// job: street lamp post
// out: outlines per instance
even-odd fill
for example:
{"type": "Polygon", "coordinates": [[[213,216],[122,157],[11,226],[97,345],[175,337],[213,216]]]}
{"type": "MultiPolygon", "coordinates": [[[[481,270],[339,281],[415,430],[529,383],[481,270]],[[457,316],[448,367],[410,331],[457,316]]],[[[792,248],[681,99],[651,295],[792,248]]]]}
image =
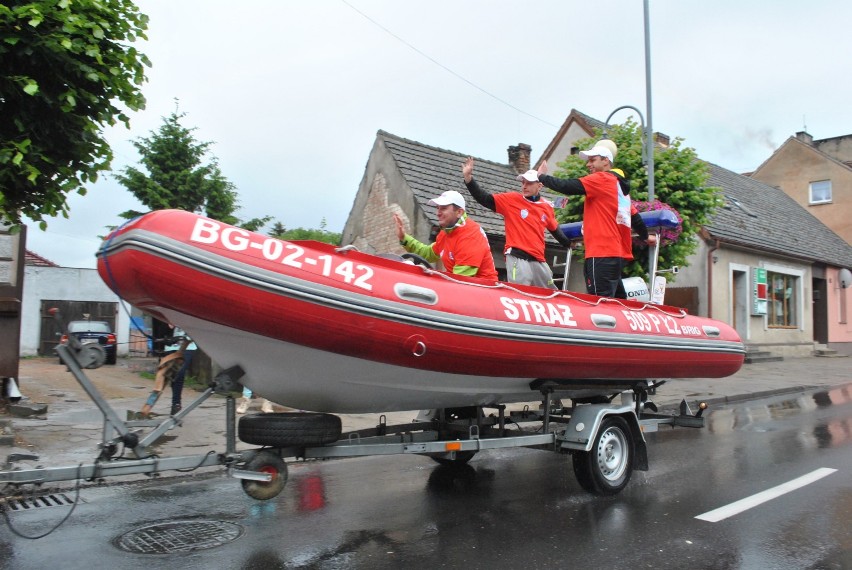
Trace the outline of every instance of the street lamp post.
{"type": "MultiPolygon", "coordinates": [[[[630,109],[638,114],[644,137],[642,149],[643,153],[643,162],[646,168],[648,184],[648,202],[653,203],[655,199],[654,154],[654,139],[652,123],[652,99],[651,76],[650,41],[649,8],[649,0],[643,0],[644,38],[646,97],[647,127],[642,114],[636,107],[628,105],[619,107],[612,112],[606,120],[603,132],[603,138],[607,138],[607,130],[610,120],[615,113],[624,109],[630,109]]],[[[653,255],[649,255],[649,288],[653,290],[657,267],[657,255],[660,245],[658,240],[654,247],[653,255]]]]}
{"type": "Polygon", "coordinates": [[[653,202],[655,197],[654,194],[654,140],[652,122],[652,105],[651,72],[650,45],[649,40],[650,36],[649,15],[649,0],[644,0],[644,34],[646,89],[647,131],[645,132],[646,140],[646,147],[649,155],[648,162],[648,201],[653,202]]]}

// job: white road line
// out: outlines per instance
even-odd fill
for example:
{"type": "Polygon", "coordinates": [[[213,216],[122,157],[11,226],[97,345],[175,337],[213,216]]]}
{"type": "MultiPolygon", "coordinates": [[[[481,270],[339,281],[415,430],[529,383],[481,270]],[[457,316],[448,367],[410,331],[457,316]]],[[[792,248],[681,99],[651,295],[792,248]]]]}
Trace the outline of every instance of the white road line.
{"type": "Polygon", "coordinates": [[[787,493],[812,483],[837,471],[836,469],[826,468],[821,468],[796,479],[732,503],[697,516],[695,518],[711,522],[717,522],[745,511],[749,509],[787,493]]]}

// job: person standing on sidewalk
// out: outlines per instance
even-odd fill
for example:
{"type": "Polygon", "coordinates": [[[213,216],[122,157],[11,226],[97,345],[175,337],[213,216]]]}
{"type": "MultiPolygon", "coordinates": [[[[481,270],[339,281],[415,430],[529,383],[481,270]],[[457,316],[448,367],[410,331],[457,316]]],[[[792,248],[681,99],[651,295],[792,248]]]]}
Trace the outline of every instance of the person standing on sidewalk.
{"type": "Polygon", "coordinates": [[[191,365],[197,350],[197,346],[181,329],[175,328],[174,333],[175,337],[185,336],[185,341],[182,341],[180,346],[186,346],[183,349],[183,362],[173,380],[171,386],[172,392],[171,415],[175,415],[182,410],[182,394],[185,377],[191,365]]]}
{"type": "Polygon", "coordinates": [[[463,179],[468,190],[478,203],[504,217],[505,227],[505,248],[507,280],[511,283],[551,288],[555,288],[552,270],[544,259],[545,247],[544,229],[548,230],[555,239],[563,246],[570,247],[571,243],[561,230],[556,219],[553,205],[541,196],[540,192],[542,185],[535,170],[529,170],[516,178],[522,183],[521,192],[511,192],[492,194],[482,189],[473,177],[474,161],[473,157],[468,157],[462,168],[463,179]]]}

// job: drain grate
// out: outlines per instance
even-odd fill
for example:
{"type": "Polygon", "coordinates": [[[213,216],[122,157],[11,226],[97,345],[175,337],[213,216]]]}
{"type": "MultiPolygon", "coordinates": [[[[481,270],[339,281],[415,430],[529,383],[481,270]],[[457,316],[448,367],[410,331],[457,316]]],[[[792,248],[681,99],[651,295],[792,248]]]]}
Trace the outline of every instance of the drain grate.
{"type": "Polygon", "coordinates": [[[115,539],[114,543],[118,548],[127,552],[141,554],[159,554],[176,553],[215,548],[239,538],[243,533],[243,529],[240,525],[223,521],[209,520],[174,520],[147,525],[128,532],[115,539]]]}
{"type": "MultiPolygon", "coordinates": [[[[74,504],[74,500],[63,493],[38,496],[36,497],[15,497],[6,499],[5,504],[0,505],[0,508],[6,509],[13,512],[20,511],[25,511],[40,508],[60,506],[70,506],[74,504]]],[[[79,502],[85,502],[81,498],[79,502]]]]}

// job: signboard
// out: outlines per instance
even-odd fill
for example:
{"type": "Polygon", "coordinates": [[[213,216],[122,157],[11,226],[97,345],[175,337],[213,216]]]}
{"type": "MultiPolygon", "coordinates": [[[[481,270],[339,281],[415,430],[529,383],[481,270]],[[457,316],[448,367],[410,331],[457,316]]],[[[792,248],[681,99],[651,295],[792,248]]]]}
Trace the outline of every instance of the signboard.
{"type": "Polygon", "coordinates": [[[766,315],[767,311],[767,276],[766,269],[760,268],[752,268],[753,286],[752,311],[752,315],[766,315]]]}
{"type": "Polygon", "coordinates": [[[666,277],[659,275],[654,278],[654,282],[653,289],[651,297],[651,303],[655,304],[660,305],[664,304],[664,299],[667,282],[666,277]]]}

